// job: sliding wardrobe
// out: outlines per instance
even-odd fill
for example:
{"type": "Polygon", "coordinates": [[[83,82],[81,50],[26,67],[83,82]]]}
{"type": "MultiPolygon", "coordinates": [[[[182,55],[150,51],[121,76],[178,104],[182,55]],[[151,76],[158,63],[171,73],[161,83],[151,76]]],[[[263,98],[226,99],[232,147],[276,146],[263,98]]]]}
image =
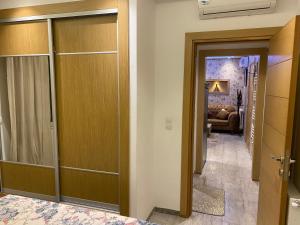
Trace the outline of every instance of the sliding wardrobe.
{"type": "Polygon", "coordinates": [[[119,102],[118,79],[117,34],[117,16],[99,16],[79,18],[61,19],[54,21],[54,37],[56,73],[56,80],[59,138],[60,177],[61,183],[61,195],[68,200],[73,201],[80,199],[117,204],[119,198],[118,194],[119,154],[119,102]]]}
{"type": "Polygon", "coordinates": [[[1,161],[1,187],[4,192],[8,193],[25,195],[28,193],[34,193],[38,197],[55,196],[54,156],[53,135],[53,126],[51,106],[49,62],[48,37],[47,21],[37,21],[39,22],[21,23],[12,23],[0,25],[0,106],[1,161]]]}
{"type": "Polygon", "coordinates": [[[117,9],[75,13],[59,14],[44,16],[35,20],[30,18],[19,21],[2,21],[0,29],[0,148],[1,190],[6,193],[21,195],[55,201],[61,201],[97,207],[101,207],[119,211],[122,199],[122,190],[128,190],[128,171],[125,171],[129,162],[124,166],[124,159],[128,158],[128,152],[123,151],[124,129],[122,130],[124,115],[124,101],[121,97],[128,96],[128,89],[124,87],[124,77],[120,77],[120,50],[119,17],[117,9]]]}

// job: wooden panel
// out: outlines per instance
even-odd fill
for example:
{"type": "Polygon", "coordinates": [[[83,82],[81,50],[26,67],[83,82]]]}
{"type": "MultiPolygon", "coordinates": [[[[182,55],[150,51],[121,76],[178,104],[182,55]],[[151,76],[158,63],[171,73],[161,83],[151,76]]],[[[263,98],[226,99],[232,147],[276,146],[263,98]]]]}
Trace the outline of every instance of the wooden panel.
{"type": "Polygon", "coordinates": [[[241,41],[246,40],[244,41],[255,40],[268,40],[280,30],[280,28],[278,27],[272,27],[270,28],[246,29],[234,30],[219,31],[201,32],[186,33],[186,38],[194,41],[200,43],[206,42],[207,43],[217,42],[234,41],[241,41]]]}
{"type": "Polygon", "coordinates": [[[281,97],[288,98],[289,96],[290,84],[291,78],[292,64],[292,60],[289,60],[269,67],[268,71],[267,80],[267,85],[266,89],[267,95],[271,95],[281,97]]]}
{"type": "MultiPolygon", "coordinates": [[[[293,138],[292,151],[292,158],[297,161],[296,162],[293,166],[291,176],[294,184],[299,191],[300,189],[300,147],[299,149],[300,143],[300,97],[300,83],[298,80],[297,85],[297,92],[295,97],[296,99],[296,103],[295,112],[299,112],[297,113],[295,113],[294,126],[293,138]]],[[[300,73],[300,68],[299,71],[300,73]]]]}
{"type": "Polygon", "coordinates": [[[269,54],[269,58],[268,63],[269,65],[273,65],[287,60],[292,58],[294,53],[294,42],[296,23],[296,19],[293,19],[279,32],[271,39],[270,43],[269,54]]]}
{"type": "Polygon", "coordinates": [[[64,196],[72,197],[89,200],[100,202],[115,204],[119,204],[119,183],[118,181],[119,177],[115,175],[101,174],[82,171],[66,169],[62,168],[60,171],[61,179],[61,194],[64,196]]]}
{"type": "Polygon", "coordinates": [[[1,172],[2,178],[3,188],[6,188],[16,190],[53,196],[55,195],[55,184],[54,169],[45,167],[33,166],[20,164],[16,164],[7,162],[1,162],[1,172]]]}
{"type": "Polygon", "coordinates": [[[120,211],[121,215],[129,216],[129,196],[129,165],[130,160],[129,141],[129,87],[130,76],[129,75],[129,14],[129,0],[118,0],[118,7],[119,11],[118,18],[118,24],[119,46],[119,72],[120,80],[119,78],[120,102],[120,211]]]}
{"type": "Polygon", "coordinates": [[[89,17],[79,18],[72,18],[55,20],[54,25],[54,39],[56,52],[94,52],[109,51],[113,51],[117,50],[117,16],[109,16],[104,16],[89,17]]]}
{"type": "Polygon", "coordinates": [[[260,61],[259,70],[258,83],[256,97],[256,103],[255,122],[254,143],[254,147],[252,163],[252,179],[258,181],[259,179],[260,174],[261,158],[262,138],[263,134],[263,121],[264,115],[265,99],[265,95],[267,67],[267,51],[264,52],[264,53],[260,55],[260,61]]]}
{"type": "Polygon", "coordinates": [[[262,162],[263,162],[261,174],[261,179],[265,181],[260,185],[260,199],[263,195],[264,200],[259,207],[265,210],[262,216],[261,221],[265,224],[279,224],[278,217],[274,216],[275,212],[277,213],[275,215],[279,215],[280,211],[278,205],[281,205],[280,198],[278,198],[278,193],[280,193],[282,189],[281,185],[277,185],[281,183],[280,178],[278,175],[278,172],[280,168],[280,163],[276,162],[277,161],[272,160],[270,156],[273,153],[265,146],[263,146],[262,157],[262,162]]]}
{"type": "Polygon", "coordinates": [[[279,132],[284,135],[285,135],[287,127],[288,106],[288,99],[278,97],[270,96],[266,96],[265,111],[265,113],[264,122],[271,126],[279,132]]]}
{"type": "Polygon", "coordinates": [[[204,118],[203,114],[198,112],[204,112],[205,110],[205,104],[204,106],[205,98],[205,79],[206,63],[205,56],[201,54],[198,61],[199,65],[198,76],[195,80],[197,87],[197,91],[194,93],[198,96],[196,97],[195,95],[195,107],[197,107],[197,115],[193,116],[195,120],[197,116],[197,120],[194,127],[196,134],[196,140],[194,141],[195,145],[195,152],[196,150],[195,157],[195,172],[199,174],[201,174],[205,163],[206,157],[206,153],[207,149],[203,149],[203,143],[204,135],[206,139],[206,137],[203,131],[204,123],[204,118]]]}
{"type": "Polygon", "coordinates": [[[49,54],[48,45],[48,33],[47,22],[31,22],[33,23],[0,24],[0,55],[6,55],[27,54],[49,54]]]}
{"type": "Polygon", "coordinates": [[[118,172],[118,133],[119,129],[118,120],[118,87],[117,64],[117,56],[114,54],[100,55],[83,55],[59,56],[56,58],[57,74],[57,91],[58,113],[59,142],[60,162],[62,166],[104,171],[113,172],[118,172]]]}
{"type": "Polygon", "coordinates": [[[64,3],[52,4],[27,7],[18,8],[14,9],[10,9],[0,10],[0,19],[14,18],[30,16],[44,15],[53,14],[65,13],[74,12],[88,11],[100,9],[117,8],[117,1],[119,0],[85,0],[83,1],[72,2],[64,3]]]}
{"type": "Polygon", "coordinates": [[[282,154],[282,149],[286,148],[285,147],[285,136],[281,134],[276,130],[272,127],[266,124],[264,124],[263,138],[264,142],[265,145],[274,152],[275,155],[277,156],[282,154]]]}
{"type": "Polygon", "coordinates": [[[289,23],[271,40],[270,44],[269,71],[267,81],[268,92],[273,94],[266,97],[266,107],[264,115],[265,119],[264,123],[271,126],[274,130],[266,128],[263,138],[263,143],[269,143],[270,147],[263,145],[263,151],[261,171],[258,219],[258,225],[282,225],[286,223],[287,208],[287,197],[289,165],[283,165],[276,160],[272,159],[272,156],[279,157],[284,157],[289,160],[291,152],[295,105],[296,88],[298,79],[299,54],[300,46],[299,44],[300,32],[299,16],[289,23]],[[289,60],[293,63],[290,67],[284,63],[289,60]],[[276,63],[281,70],[281,72],[273,68],[276,63]],[[279,172],[281,168],[285,172],[282,177],[279,172]],[[282,81],[282,87],[278,87],[282,81]],[[275,147],[275,143],[279,145],[275,147]],[[287,79],[290,81],[283,81],[287,79]],[[282,135],[283,139],[278,133],[282,135]],[[284,144],[282,147],[282,141],[284,144]],[[270,76],[272,76],[270,81],[270,76]]]}
{"type": "Polygon", "coordinates": [[[259,211],[262,209],[264,210],[264,214],[262,214],[261,222],[264,222],[261,224],[279,224],[278,217],[273,215],[280,215],[280,207],[278,207],[281,203],[279,197],[278,199],[278,195],[282,190],[282,186],[280,185],[281,181],[281,177],[277,175],[280,168],[280,163],[272,160],[270,156],[274,153],[263,144],[262,157],[261,161],[263,162],[262,166],[261,175],[260,179],[265,182],[260,183],[260,200],[263,196],[264,200],[260,202],[259,211]]]}

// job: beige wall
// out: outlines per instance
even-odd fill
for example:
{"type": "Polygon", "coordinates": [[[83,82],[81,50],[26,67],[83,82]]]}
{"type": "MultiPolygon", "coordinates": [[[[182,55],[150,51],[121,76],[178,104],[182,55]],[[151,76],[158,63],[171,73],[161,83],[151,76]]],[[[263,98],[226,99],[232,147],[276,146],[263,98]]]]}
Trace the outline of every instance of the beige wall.
{"type": "Polygon", "coordinates": [[[131,79],[131,173],[130,171],[131,179],[131,216],[146,219],[149,215],[155,205],[154,201],[153,182],[153,132],[154,98],[154,32],[155,4],[154,0],[130,0],[130,13],[130,45],[131,69],[130,73],[131,79]]]}
{"type": "Polygon", "coordinates": [[[297,11],[297,0],[279,0],[278,5],[277,12],[272,14],[217,19],[207,20],[200,20],[198,16],[197,0],[175,0],[173,1],[160,1],[156,7],[155,65],[155,114],[154,118],[155,122],[154,133],[154,177],[156,204],[157,206],[177,210],[180,208],[181,142],[183,87],[184,55],[184,40],[185,32],[192,32],[222,30],[263,27],[280,26],[284,25],[297,11]],[[166,118],[171,119],[173,124],[173,130],[165,129],[165,124],[166,118]]]}

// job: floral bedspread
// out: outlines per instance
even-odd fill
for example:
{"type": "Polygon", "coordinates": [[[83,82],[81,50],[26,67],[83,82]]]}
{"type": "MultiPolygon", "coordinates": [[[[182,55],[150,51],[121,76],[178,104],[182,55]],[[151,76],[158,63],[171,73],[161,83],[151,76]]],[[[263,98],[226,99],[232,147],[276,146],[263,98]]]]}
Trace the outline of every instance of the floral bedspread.
{"type": "Polygon", "coordinates": [[[50,202],[41,200],[11,195],[0,198],[0,225],[71,225],[152,225],[150,223],[132,218],[123,217],[115,214],[93,209],[75,206],[59,203],[50,202]]]}

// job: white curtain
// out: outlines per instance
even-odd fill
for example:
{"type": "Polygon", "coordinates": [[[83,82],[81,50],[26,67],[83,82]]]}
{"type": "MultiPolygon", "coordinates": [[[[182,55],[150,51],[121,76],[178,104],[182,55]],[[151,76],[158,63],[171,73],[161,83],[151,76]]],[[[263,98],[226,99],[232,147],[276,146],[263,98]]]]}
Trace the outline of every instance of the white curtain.
{"type": "Polygon", "coordinates": [[[48,56],[40,56],[38,57],[11,57],[7,58],[7,78],[8,94],[11,129],[11,143],[9,151],[9,161],[13,161],[33,164],[48,165],[53,165],[51,126],[51,119],[49,73],[48,56]]]}

